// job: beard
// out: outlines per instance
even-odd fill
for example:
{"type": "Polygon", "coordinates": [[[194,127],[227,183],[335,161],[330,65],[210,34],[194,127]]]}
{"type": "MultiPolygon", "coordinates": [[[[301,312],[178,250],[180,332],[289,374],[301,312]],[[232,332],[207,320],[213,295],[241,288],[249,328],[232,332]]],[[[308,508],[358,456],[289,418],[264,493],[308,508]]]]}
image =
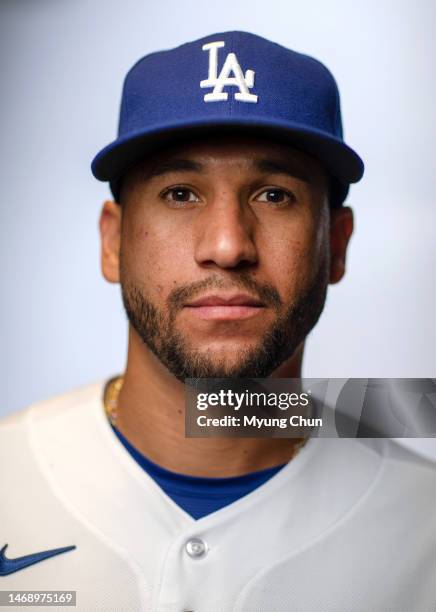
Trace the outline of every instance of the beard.
{"type": "Polygon", "coordinates": [[[167,369],[180,381],[184,383],[186,378],[266,378],[285,361],[290,358],[318,321],[325,304],[328,282],[328,262],[325,260],[320,263],[317,273],[303,292],[281,314],[282,300],[278,292],[272,285],[259,283],[246,272],[234,272],[228,281],[219,276],[214,276],[173,290],[168,297],[166,310],[157,308],[146,296],[142,288],[129,281],[121,257],[120,280],[123,304],[130,323],[144,343],[167,369]],[[258,296],[264,304],[275,309],[277,313],[276,319],[264,333],[263,337],[256,346],[239,350],[231,364],[207,351],[201,351],[190,345],[188,339],[176,329],[175,321],[177,314],[188,300],[202,294],[205,289],[236,288],[248,289],[252,295],[258,296]]]}

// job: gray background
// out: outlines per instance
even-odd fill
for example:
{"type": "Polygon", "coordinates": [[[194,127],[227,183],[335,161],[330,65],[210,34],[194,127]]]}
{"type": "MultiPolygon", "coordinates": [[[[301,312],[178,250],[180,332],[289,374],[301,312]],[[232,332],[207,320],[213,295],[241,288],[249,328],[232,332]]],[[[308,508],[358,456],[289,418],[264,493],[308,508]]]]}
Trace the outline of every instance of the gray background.
{"type": "MultiPolygon", "coordinates": [[[[304,371],[306,377],[433,377],[436,328],[434,324],[435,282],[435,121],[434,39],[435,7],[431,0],[414,4],[404,0],[309,1],[276,0],[164,1],[112,0],[4,0],[0,2],[1,121],[0,155],[1,241],[1,346],[2,398],[0,414],[7,414],[29,403],[120,371],[126,357],[126,323],[117,286],[109,286],[100,276],[97,224],[101,203],[109,194],[107,186],[94,180],[88,166],[94,154],[115,136],[122,79],[126,71],[142,55],[212,33],[233,29],[245,29],[321,59],[334,72],[341,90],[346,139],[366,161],[366,174],[362,183],[352,189],[348,200],[356,212],[356,230],[351,244],[347,276],[341,284],[331,288],[323,317],[308,342],[304,371]]],[[[419,449],[436,457],[436,440],[420,441],[419,449]]]]}

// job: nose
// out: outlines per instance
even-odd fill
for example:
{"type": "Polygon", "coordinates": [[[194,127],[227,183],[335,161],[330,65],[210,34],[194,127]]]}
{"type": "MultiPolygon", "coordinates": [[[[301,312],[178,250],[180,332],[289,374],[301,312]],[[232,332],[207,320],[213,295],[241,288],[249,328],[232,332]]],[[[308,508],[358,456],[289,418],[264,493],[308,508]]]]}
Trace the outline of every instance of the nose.
{"type": "Polygon", "coordinates": [[[239,201],[237,197],[228,195],[221,197],[204,208],[201,214],[197,219],[196,236],[195,260],[199,265],[206,266],[216,265],[221,268],[231,268],[251,266],[258,262],[258,254],[254,238],[255,219],[253,213],[239,201]]]}

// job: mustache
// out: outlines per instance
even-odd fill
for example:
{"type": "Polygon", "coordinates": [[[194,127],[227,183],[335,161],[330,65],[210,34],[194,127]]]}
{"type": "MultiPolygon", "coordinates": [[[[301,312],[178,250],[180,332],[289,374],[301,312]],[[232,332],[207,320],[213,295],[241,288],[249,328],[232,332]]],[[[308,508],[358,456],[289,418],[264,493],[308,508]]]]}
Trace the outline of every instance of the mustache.
{"type": "Polygon", "coordinates": [[[266,283],[260,283],[247,274],[240,272],[230,279],[226,279],[218,275],[214,275],[193,283],[183,285],[171,291],[167,299],[169,309],[174,311],[183,307],[185,303],[199,297],[205,290],[216,289],[233,289],[235,288],[248,290],[250,294],[257,298],[267,306],[271,306],[277,309],[283,304],[282,300],[277,290],[273,285],[266,283]]]}

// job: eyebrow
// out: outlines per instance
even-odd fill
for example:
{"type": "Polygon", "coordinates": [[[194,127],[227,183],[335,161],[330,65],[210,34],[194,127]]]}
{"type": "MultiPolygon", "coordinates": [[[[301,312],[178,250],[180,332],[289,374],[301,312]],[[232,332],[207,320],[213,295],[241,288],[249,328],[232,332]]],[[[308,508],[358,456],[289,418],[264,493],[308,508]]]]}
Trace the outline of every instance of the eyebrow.
{"type": "MultiPolygon", "coordinates": [[[[264,158],[254,160],[253,165],[256,170],[265,174],[282,174],[297,178],[309,183],[313,182],[313,177],[312,173],[292,160],[277,160],[264,158]]],[[[157,177],[174,172],[195,172],[202,173],[205,169],[202,164],[193,160],[189,159],[176,158],[159,164],[148,170],[147,174],[147,178],[152,178],[157,177]]]]}

